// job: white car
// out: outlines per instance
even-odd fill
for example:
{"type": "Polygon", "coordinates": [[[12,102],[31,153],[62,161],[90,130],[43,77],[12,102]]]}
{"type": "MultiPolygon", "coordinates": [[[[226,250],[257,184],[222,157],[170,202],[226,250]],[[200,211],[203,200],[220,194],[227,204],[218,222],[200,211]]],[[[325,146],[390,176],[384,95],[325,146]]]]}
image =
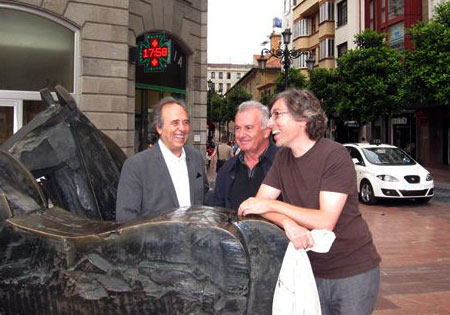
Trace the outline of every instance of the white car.
{"type": "Polygon", "coordinates": [[[402,150],[392,145],[384,144],[354,143],[356,144],[343,144],[349,152],[354,163],[357,175],[357,184],[360,201],[365,204],[375,204],[379,198],[389,198],[393,199],[402,198],[414,199],[418,202],[428,202],[434,196],[434,182],[432,176],[429,172],[402,150]]]}

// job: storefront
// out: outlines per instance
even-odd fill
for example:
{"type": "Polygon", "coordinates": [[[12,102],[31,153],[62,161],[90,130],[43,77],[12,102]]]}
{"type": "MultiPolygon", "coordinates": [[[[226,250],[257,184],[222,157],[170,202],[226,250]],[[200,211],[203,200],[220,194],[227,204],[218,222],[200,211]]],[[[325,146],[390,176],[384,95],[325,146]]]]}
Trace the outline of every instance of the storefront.
{"type": "Polygon", "coordinates": [[[145,148],[153,106],[163,97],[170,96],[184,100],[190,113],[192,134],[188,141],[204,151],[207,137],[206,116],[206,28],[207,2],[202,0],[185,1],[181,0],[138,0],[103,2],[55,1],[40,1],[34,2],[17,0],[13,2],[0,2],[0,144],[44,109],[38,90],[46,87],[51,89],[59,83],[70,92],[85,115],[100,129],[109,136],[129,155],[145,148]],[[160,36],[159,48],[152,52],[149,40],[160,36]],[[147,50],[140,60],[130,52],[139,53],[139,47],[147,50]]]}
{"type": "Polygon", "coordinates": [[[136,80],[135,103],[135,113],[136,151],[140,151],[146,148],[151,127],[151,122],[153,118],[152,112],[156,104],[163,98],[169,96],[182,100],[186,103],[186,56],[185,49],[170,35],[158,32],[159,33],[147,33],[142,35],[137,38],[137,47],[135,56],[136,58],[136,80]]]}

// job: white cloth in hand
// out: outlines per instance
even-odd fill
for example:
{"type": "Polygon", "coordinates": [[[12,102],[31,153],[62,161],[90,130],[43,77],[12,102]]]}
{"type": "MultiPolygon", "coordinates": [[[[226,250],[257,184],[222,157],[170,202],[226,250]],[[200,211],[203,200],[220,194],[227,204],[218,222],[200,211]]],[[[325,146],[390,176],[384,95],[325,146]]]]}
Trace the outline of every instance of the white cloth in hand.
{"type": "MultiPolygon", "coordinates": [[[[320,302],[314,276],[306,250],[302,249],[295,249],[294,245],[290,242],[286,251],[275,290],[272,311],[272,315],[292,315],[297,314],[316,315],[321,314],[320,302]]],[[[314,247],[307,249],[320,253],[325,253],[329,251],[335,239],[335,235],[332,231],[315,229],[310,232],[314,241],[314,247]]]]}

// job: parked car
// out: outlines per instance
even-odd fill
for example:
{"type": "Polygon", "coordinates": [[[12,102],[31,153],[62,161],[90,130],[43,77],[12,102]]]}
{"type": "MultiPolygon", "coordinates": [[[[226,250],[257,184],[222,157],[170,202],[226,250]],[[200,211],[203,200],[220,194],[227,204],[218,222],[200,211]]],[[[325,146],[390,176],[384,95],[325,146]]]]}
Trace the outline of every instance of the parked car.
{"type": "Polygon", "coordinates": [[[379,198],[402,199],[414,199],[418,202],[424,203],[430,201],[434,194],[434,183],[432,175],[423,167],[405,152],[396,146],[385,144],[363,143],[352,143],[350,144],[344,144],[350,154],[355,165],[357,176],[357,184],[360,201],[365,204],[375,204],[379,198]]]}

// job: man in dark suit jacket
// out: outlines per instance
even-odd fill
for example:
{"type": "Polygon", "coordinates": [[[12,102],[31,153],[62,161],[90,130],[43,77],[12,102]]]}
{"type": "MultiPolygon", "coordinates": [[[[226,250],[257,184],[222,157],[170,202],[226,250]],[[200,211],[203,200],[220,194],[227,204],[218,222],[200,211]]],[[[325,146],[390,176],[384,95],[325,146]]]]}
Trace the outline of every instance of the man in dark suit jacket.
{"type": "Polygon", "coordinates": [[[123,165],[119,182],[116,207],[116,221],[126,221],[138,217],[144,214],[170,208],[175,208],[193,205],[203,205],[205,196],[209,189],[208,183],[205,171],[205,164],[202,154],[191,146],[185,144],[189,136],[190,126],[188,113],[183,103],[172,98],[165,98],[159,102],[154,111],[153,127],[159,135],[159,139],[154,146],[127,159],[123,165]]]}

